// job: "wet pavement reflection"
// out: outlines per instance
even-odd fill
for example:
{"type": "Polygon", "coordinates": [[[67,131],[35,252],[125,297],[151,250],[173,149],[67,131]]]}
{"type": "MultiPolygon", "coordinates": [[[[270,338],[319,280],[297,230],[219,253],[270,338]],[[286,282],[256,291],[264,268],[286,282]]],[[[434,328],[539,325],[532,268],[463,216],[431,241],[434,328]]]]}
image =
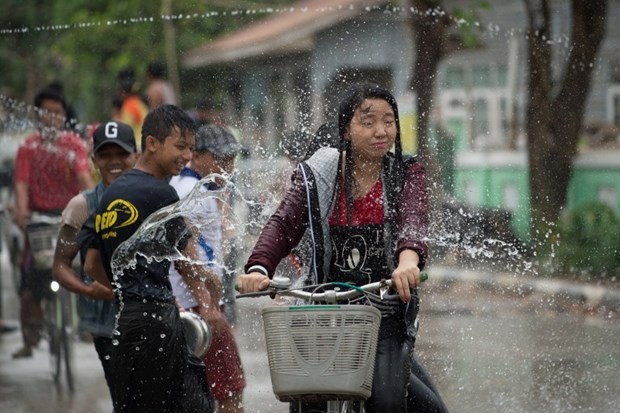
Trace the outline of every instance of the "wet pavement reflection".
{"type": "Polygon", "coordinates": [[[452,412],[500,411],[505,412],[616,412],[620,403],[620,341],[620,324],[615,316],[611,318],[603,314],[592,315],[578,303],[560,303],[550,297],[535,294],[521,298],[457,284],[449,288],[433,288],[423,304],[420,337],[416,349],[432,373],[452,412]]]}
{"type": "MultiPolygon", "coordinates": [[[[476,288],[469,284],[457,283],[443,285],[429,280],[422,293],[421,328],[416,346],[418,354],[432,375],[451,412],[617,412],[620,405],[620,322],[617,317],[609,317],[599,313],[592,315],[575,303],[561,305],[548,297],[534,295],[519,297],[476,288]]],[[[33,359],[13,360],[9,356],[20,344],[19,332],[3,335],[0,341],[0,411],[37,413],[64,412],[112,412],[111,406],[99,362],[91,343],[77,342],[77,392],[71,397],[63,386],[57,387],[52,382],[45,342],[40,345],[33,359]]],[[[243,300],[239,302],[239,323],[235,329],[242,356],[248,384],[244,397],[246,412],[288,412],[287,405],[277,402],[271,391],[260,314],[260,307],[274,304],[267,298],[243,300]]],[[[5,292],[5,314],[16,314],[14,309],[7,310],[7,306],[16,304],[5,292]]]]}

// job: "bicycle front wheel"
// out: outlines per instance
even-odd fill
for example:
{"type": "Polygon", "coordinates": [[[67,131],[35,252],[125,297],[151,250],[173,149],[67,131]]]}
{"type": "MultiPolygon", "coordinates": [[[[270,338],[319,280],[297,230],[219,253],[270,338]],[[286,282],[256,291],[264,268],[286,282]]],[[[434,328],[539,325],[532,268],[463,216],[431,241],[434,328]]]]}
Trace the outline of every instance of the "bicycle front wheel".
{"type": "Polygon", "coordinates": [[[291,403],[290,413],[364,413],[363,402],[359,401],[345,400],[332,400],[334,401],[320,402],[307,402],[299,401],[295,403],[291,403]]]}
{"type": "Polygon", "coordinates": [[[61,334],[58,322],[59,319],[58,314],[59,308],[57,305],[55,297],[45,298],[45,306],[44,310],[45,320],[45,324],[47,332],[49,345],[50,365],[52,377],[55,383],[59,383],[62,368],[61,339],[61,334]]]}
{"type": "Polygon", "coordinates": [[[65,370],[65,375],[68,388],[70,392],[74,392],[74,371],[73,367],[74,353],[73,344],[74,346],[73,325],[73,298],[70,292],[63,289],[60,293],[60,304],[62,308],[61,317],[61,326],[60,330],[61,340],[61,348],[63,355],[65,370]]]}

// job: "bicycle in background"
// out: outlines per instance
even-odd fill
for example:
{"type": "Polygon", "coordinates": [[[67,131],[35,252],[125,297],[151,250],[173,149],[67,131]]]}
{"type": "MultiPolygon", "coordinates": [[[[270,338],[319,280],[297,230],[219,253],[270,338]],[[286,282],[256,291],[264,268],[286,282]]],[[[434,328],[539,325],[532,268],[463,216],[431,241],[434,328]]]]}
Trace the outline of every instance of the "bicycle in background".
{"type": "MultiPolygon", "coordinates": [[[[61,380],[63,369],[65,373],[65,380],[69,390],[74,392],[74,355],[76,300],[74,295],[60,286],[56,281],[51,281],[49,294],[46,294],[42,301],[44,325],[43,330],[43,336],[48,340],[52,375],[55,383],[59,385],[61,380]]],[[[39,213],[33,213],[27,227],[28,239],[33,258],[33,265],[36,270],[51,272],[55,249],[61,222],[61,217],[57,215],[51,215],[39,213]]]]}

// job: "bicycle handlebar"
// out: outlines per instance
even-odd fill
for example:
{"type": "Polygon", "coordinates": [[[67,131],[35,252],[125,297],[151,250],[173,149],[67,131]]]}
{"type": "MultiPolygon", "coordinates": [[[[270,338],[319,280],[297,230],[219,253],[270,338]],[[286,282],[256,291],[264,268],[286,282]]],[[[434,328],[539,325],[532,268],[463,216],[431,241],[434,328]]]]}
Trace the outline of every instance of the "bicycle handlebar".
{"type": "Polygon", "coordinates": [[[63,217],[59,214],[52,214],[37,212],[32,212],[29,219],[28,224],[31,225],[37,225],[41,224],[56,225],[60,223],[63,217]]]}
{"type": "MultiPolygon", "coordinates": [[[[381,290],[382,299],[394,300],[398,299],[398,294],[385,294],[392,285],[392,280],[383,280],[359,286],[341,282],[335,282],[298,288],[291,288],[292,282],[290,278],[282,276],[277,276],[271,280],[267,289],[263,291],[239,294],[235,298],[257,297],[269,295],[273,297],[277,295],[303,299],[304,300],[310,302],[336,303],[357,298],[369,293],[381,290]],[[321,293],[317,293],[313,291],[305,291],[305,289],[313,288],[315,290],[326,286],[343,287],[348,289],[347,291],[329,290],[321,293]]],[[[428,280],[428,274],[423,271],[420,275],[421,282],[428,280]]],[[[238,287],[235,283],[235,291],[238,287]]]]}

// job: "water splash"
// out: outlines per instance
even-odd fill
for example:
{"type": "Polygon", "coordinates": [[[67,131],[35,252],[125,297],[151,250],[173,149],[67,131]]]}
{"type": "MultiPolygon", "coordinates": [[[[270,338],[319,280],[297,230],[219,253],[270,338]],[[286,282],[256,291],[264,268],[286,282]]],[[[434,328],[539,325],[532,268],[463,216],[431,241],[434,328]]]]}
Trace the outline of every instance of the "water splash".
{"type": "MultiPolygon", "coordinates": [[[[380,5],[368,6],[349,4],[332,4],[332,5],[313,8],[288,6],[276,7],[238,8],[230,10],[203,10],[199,12],[192,12],[173,14],[163,14],[147,16],[136,16],[127,18],[91,20],[72,23],[67,22],[51,23],[35,26],[5,27],[0,28],[0,36],[22,36],[34,33],[53,31],[87,30],[95,28],[117,26],[128,26],[144,24],[151,24],[163,21],[172,21],[178,24],[192,24],[199,20],[228,18],[227,17],[237,18],[244,16],[255,16],[259,18],[285,14],[302,14],[313,13],[320,16],[345,11],[353,12],[357,10],[365,13],[380,12],[385,15],[391,15],[405,18],[413,16],[417,16],[430,19],[440,24],[439,19],[446,19],[458,27],[474,27],[482,37],[489,37],[502,36],[506,38],[510,38],[516,35],[524,35],[525,31],[520,28],[502,28],[493,22],[485,23],[472,14],[466,18],[457,12],[453,13],[439,7],[423,11],[414,7],[406,7],[387,5],[380,5]]],[[[569,37],[561,33],[547,41],[551,44],[564,45],[567,50],[571,47],[569,37]]]]}
{"type": "Polygon", "coordinates": [[[122,276],[124,270],[136,268],[137,257],[143,257],[148,261],[182,261],[204,266],[216,266],[230,272],[239,272],[239,267],[232,267],[222,258],[230,255],[233,250],[245,247],[248,242],[256,237],[250,232],[256,227],[262,227],[266,215],[252,215],[251,211],[257,209],[261,211],[273,210],[277,201],[274,196],[267,194],[261,200],[249,199],[241,190],[245,185],[236,183],[236,178],[216,174],[212,174],[197,182],[195,186],[188,196],[174,204],[161,209],[147,218],[133,236],[120,245],[115,252],[112,259],[112,270],[115,283],[122,276]],[[212,230],[215,223],[225,235],[220,250],[213,261],[189,258],[179,247],[188,236],[198,236],[208,230],[212,230]],[[185,223],[185,230],[173,243],[166,241],[166,223],[181,218],[185,223]],[[219,208],[218,214],[206,205],[215,201],[219,208]],[[219,189],[211,189],[215,184],[219,189]]]}

